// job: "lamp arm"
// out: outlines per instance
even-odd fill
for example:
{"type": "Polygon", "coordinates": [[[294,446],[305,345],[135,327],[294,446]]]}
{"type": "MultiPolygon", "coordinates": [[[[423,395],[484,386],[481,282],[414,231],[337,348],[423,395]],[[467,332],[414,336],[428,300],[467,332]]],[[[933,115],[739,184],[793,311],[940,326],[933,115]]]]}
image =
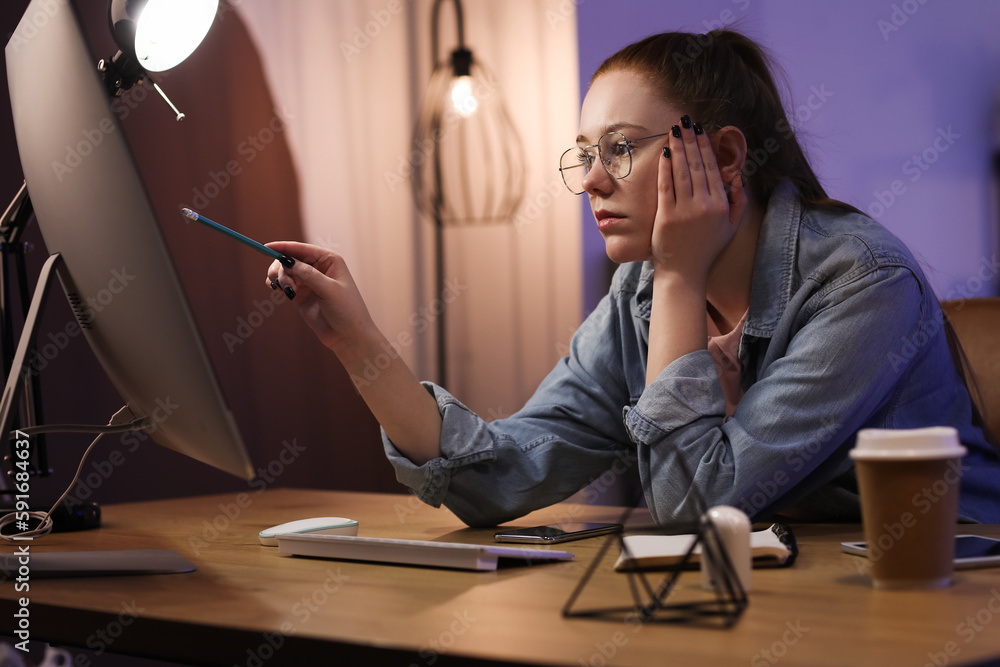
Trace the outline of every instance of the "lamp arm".
{"type": "Polygon", "coordinates": [[[155,90],[173,111],[178,122],[186,117],[184,113],[180,112],[160,87],[134,59],[120,50],[111,60],[101,59],[97,67],[102,74],[108,95],[113,98],[121,95],[130,88],[148,78],[155,90]]]}

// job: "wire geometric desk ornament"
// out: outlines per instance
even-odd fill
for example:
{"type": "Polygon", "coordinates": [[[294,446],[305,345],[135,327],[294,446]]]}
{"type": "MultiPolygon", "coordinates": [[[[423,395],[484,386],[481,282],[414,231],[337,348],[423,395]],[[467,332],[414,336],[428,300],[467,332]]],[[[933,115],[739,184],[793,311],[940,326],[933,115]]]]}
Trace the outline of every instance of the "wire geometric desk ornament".
{"type": "MultiPolygon", "coordinates": [[[[687,551],[679,562],[666,567],[667,574],[654,590],[642,569],[634,566],[626,570],[629,589],[634,604],[630,606],[615,606],[573,610],[574,605],[593,576],[612,544],[617,543],[625,556],[634,563],[631,552],[620,532],[609,536],[567,600],[562,612],[564,618],[609,618],[628,621],[674,623],[697,623],[715,627],[730,628],[737,622],[748,604],[748,598],[738,575],[720,538],[718,530],[707,512],[702,518],[687,551]],[[713,574],[713,596],[691,601],[670,603],[668,599],[674,591],[681,573],[692,564],[692,556],[698,544],[702,545],[700,557],[713,574]]],[[[624,526],[633,509],[628,507],[619,522],[624,526]]]]}

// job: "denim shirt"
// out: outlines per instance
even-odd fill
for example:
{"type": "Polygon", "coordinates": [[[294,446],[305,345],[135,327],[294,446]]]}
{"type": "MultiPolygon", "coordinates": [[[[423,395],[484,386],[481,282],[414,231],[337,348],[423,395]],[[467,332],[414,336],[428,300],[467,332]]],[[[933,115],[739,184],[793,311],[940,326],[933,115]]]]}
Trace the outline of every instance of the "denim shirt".
{"type": "Polygon", "coordinates": [[[417,467],[383,435],[385,449],[399,481],[411,487],[426,504],[445,505],[470,526],[495,525],[564,499],[597,478],[638,480],[653,518],[662,526],[690,525],[710,506],[731,504],[757,519],[791,509],[814,520],[859,520],[859,502],[850,451],[859,428],[903,429],[942,425],[955,426],[968,452],[962,463],[960,516],[973,521],[1000,523],[1000,462],[980,430],[971,425],[971,400],[952,363],[937,299],[907,247],[878,223],[862,215],[803,208],[791,184],[782,183],[771,197],[760,232],[753,269],[750,302],[739,348],[744,396],[729,419],[715,366],[708,350],[693,351],[669,364],[647,388],[645,381],[652,288],[652,265],[638,262],[619,266],[608,294],[573,336],[569,355],[557,364],[522,410],[508,418],[486,423],[439,386],[426,383],[442,414],[441,456],[417,467]]]}

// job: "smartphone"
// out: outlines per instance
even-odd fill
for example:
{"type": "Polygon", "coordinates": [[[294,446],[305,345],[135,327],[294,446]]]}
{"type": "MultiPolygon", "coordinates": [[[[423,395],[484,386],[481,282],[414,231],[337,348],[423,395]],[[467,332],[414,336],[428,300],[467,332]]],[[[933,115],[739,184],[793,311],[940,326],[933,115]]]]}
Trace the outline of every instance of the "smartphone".
{"type": "Polygon", "coordinates": [[[592,537],[605,534],[621,532],[622,524],[577,522],[521,528],[512,528],[499,531],[493,536],[497,542],[525,543],[536,544],[552,544],[592,537]]]}
{"type": "MultiPolygon", "coordinates": [[[[954,565],[956,569],[1000,565],[1000,540],[992,538],[963,534],[955,536],[955,550],[954,565]]],[[[867,556],[866,542],[843,542],[840,546],[844,552],[856,555],[867,556]]]]}

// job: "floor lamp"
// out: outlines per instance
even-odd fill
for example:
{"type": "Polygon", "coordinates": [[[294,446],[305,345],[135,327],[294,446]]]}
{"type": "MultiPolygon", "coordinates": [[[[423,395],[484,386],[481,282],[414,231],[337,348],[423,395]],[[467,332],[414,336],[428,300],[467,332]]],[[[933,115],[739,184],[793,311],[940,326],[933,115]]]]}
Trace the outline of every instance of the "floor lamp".
{"type": "MultiPolygon", "coordinates": [[[[523,146],[502,100],[497,79],[465,44],[464,21],[461,0],[453,0],[457,29],[457,45],[448,58],[438,58],[441,0],[435,0],[432,11],[431,39],[433,70],[414,135],[414,148],[423,160],[413,177],[414,194],[419,211],[434,222],[435,295],[440,299],[444,288],[445,255],[443,231],[447,227],[509,223],[522,202],[524,194],[523,146]]],[[[443,387],[448,380],[445,305],[442,298],[441,314],[437,322],[437,380],[443,387]]]]}

